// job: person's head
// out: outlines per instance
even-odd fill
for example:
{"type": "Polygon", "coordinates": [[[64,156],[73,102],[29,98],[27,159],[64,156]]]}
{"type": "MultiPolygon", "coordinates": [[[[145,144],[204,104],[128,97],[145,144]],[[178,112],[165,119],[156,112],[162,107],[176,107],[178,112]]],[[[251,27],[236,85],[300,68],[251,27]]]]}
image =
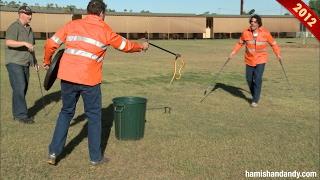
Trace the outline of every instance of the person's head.
{"type": "Polygon", "coordinates": [[[253,29],[253,31],[262,26],[262,20],[260,16],[256,14],[252,15],[249,19],[250,27],[252,31],[253,29]]]}
{"type": "Polygon", "coordinates": [[[102,1],[104,0],[91,0],[88,5],[87,8],[87,13],[92,15],[96,15],[99,16],[104,19],[104,17],[105,11],[107,7],[106,4],[102,1]]]}
{"type": "Polygon", "coordinates": [[[30,7],[23,5],[25,6],[21,6],[18,10],[19,18],[20,20],[24,25],[30,23],[32,18],[32,14],[33,12],[30,7]]]}

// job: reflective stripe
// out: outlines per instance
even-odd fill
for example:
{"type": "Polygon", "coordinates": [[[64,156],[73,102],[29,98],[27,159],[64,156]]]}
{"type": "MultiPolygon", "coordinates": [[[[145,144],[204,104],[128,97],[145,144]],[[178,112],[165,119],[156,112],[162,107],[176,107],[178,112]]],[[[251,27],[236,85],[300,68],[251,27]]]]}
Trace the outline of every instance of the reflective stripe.
{"type": "Polygon", "coordinates": [[[60,38],[54,35],[54,37],[53,35],[50,39],[54,41],[55,43],[59,44],[59,45],[63,43],[60,39],[60,38]]]}
{"type": "Polygon", "coordinates": [[[249,49],[247,46],[246,51],[251,53],[256,52],[266,52],[267,50],[267,48],[260,49],[250,48],[249,49]]]}
{"type": "Polygon", "coordinates": [[[65,40],[70,42],[73,41],[82,41],[87,43],[90,44],[94,45],[104,50],[108,49],[107,48],[107,45],[104,44],[96,40],[89,38],[81,36],[67,36],[67,40],[65,40]]]}
{"type": "Polygon", "coordinates": [[[277,44],[277,42],[275,41],[272,43],[271,44],[272,46],[277,44]]]}
{"type": "Polygon", "coordinates": [[[248,48],[247,46],[246,50],[247,52],[254,53],[256,50],[253,48],[248,48]]]}
{"type": "Polygon", "coordinates": [[[265,41],[258,41],[257,40],[256,45],[266,45],[267,42],[265,41]]]}
{"type": "Polygon", "coordinates": [[[103,57],[100,57],[91,53],[81,50],[73,49],[68,48],[68,50],[67,48],[64,52],[67,54],[76,55],[86,57],[97,61],[98,62],[102,61],[103,59],[103,57]]]}
{"type": "Polygon", "coordinates": [[[126,44],[126,40],[123,36],[122,38],[122,40],[121,44],[118,49],[121,50],[123,50],[125,48],[126,44]]]}
{"type": "Polygon", "coordinates": [[[265,48],[263,49],[262,49],[257,50],[256,48],[256,52],[266,52],[268,50],[265,48]]]}
{"type": "Polygon", "coordinates": [[[253,40],[250,40],[246,41],[246,44],[255,44],[255,41],[253,40]]]}

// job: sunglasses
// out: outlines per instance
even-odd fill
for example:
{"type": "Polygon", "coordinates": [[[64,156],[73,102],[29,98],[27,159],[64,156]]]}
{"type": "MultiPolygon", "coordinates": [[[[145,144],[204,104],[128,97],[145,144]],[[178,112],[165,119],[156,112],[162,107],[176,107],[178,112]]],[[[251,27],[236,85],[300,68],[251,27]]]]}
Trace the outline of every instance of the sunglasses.
{"type": "Polygon", "coordinates": [[[23,13],[27,15],[32,15],[32,12],[19,11],[21,12],[19,13],[23,13]]]}

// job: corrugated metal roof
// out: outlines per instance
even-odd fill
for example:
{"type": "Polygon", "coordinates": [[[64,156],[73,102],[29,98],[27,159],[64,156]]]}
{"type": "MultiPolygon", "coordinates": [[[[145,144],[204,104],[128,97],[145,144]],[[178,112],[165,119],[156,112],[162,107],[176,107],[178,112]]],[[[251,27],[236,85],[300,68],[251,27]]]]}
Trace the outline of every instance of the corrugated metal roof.
{"type": "MultiPolygon", "coordinates": [[[[232,18],[239,18],[250,17],[250,15],[227,15],[221,14],[210,15],[202,14],[182,13],[149,13],[129,12],[106,12],[107,17],[108,16],[134,16],[155,17],[205,17],[220,18],[218,17],[225,18],[227,17],[232,18]]],[[[83,15],[87,14],[86,10],[82,9],[76,9],[72,12],[66,9],[65,10],[45,9],[37,9],[33,8],[32,10],[36,13],[57,14],[83,14],[83,15]]],[[[18,8],[13,8],[2,6],[0,6],[0,11],[18,12],[18,8]]],[[[290,15],[261,15],[261,17],[270,17],[275,18],[279,17],[284,18],[284,17],[291,18],[294,16],[290,15]]]]}
{"type": "Polygon", "coordinates": [[[190,14],[174,13],[146,13],[130,12],[106,12],[106,15],[109,16],[145,16],[150,17],[148,16],[157,17],[197,17],[197,15],[195,14],[190,14]]]}
{"type": "MultiPolygon", "coordinates": [[[[72,14],[70,10],[66,9],[61,10],[51,9],[43,9],[35,8],[31,6],[30,6],[33,12],[37,13],[54,14],[72,14]]],[[[14,8],[2,6],[0,6],[0,11],[11,12],[18,12],[18,8],[14,8]]],[[[80,10],[78,9],[73,11],[73,14],[85,14],[86,12],[86,10],[80,10]]]]}
{"type": "MultiPolygon", "coordinates": [[[[249,15],[203,15],[206,17],[221,18],[248,18],[251,16],[249,15]]],[[[263,18],[269,18],[267,17],[274,18],[292,18],[295,16],[291,15],[259,15],[263,18]]]]}

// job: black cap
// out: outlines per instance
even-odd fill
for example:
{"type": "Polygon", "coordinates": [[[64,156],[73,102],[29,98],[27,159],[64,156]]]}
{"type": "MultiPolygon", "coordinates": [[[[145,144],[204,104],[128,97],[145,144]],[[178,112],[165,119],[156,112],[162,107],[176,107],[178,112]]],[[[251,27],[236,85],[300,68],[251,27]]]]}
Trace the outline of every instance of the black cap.
{"type": "Polygon", "coordinates": [[[30,7],[23,5],[25,6],[21,6],[18,10],[19,14],[20,13],[32,14],[33,12],[30,7]]]}

